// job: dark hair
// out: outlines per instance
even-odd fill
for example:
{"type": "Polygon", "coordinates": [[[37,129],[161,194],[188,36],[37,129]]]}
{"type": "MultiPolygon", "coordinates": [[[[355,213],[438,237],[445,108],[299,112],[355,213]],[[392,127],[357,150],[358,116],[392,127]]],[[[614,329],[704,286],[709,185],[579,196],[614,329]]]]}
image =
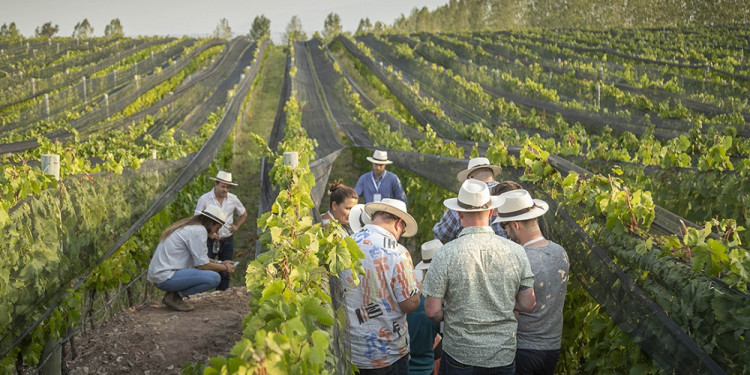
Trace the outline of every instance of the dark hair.
{"type": "Polygon", "coordinates": [[[200,214],[194,216],[188,217],[180,220],[169,226],[162,234],[160,238],[160,242],[162,242],[177,230],[185,226],[192,225],[203,225],[207,232],[210,234],[212,226],[218,222],[204,215],[200,214]]]}
{"type": "Polygon", "coordinates": [[[393,221],[402,220],[400,217],[394,214],[384,211],[377,211],[373,213],[372,218],[378,217],[382,217],[388,221],[393,221]]]}
{"type": "Polygon", "coordinates": [[[329,208],[332,208],[333,203],[342,204],[346,200],[352,198],[358,200],[359,199],[358,195],[354,189],[343,184],[341,179],[330,184],[329,189],[330,200],[329,204],[329,208]]]}
{"type": "Polygon", "coordinates": [[[510,191],[515,190],[522,189],[521,185],[513,181],[508,180],[499,183],[492,187],[491,191],[491,195],[496,196],[504,193],[510,191]]]}

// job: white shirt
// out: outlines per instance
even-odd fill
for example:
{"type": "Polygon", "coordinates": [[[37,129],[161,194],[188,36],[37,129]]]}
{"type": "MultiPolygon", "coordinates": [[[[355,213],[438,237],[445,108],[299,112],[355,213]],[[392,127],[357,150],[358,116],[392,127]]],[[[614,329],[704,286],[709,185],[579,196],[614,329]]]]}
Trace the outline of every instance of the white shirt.
{"type": "Polygon", "coordinates": [[[245,215],[246,210],[242,203],[239,200],[236,195],[228,192],[222,203],[224,204],[219,204],[218,199],[217,201],[213,188],[212,190],[200,197],[197,204],[195,214],[198,215],[211,204],[215,205],[227,213],[227,217],[224,226],[221,227],[218,232],[219,236],[223,238],[231,236],[232,232],[228,229],[233,223],[233,214],[235,213],[239,216],[245,215]]]}
{"type": "Polygon", "coordinates": [[[149,266],[147,280],[155,284],[163,282],[170,279],[177,270],[199,267],[210,262],[207,256],[207,232],[204,226],[200,225],[187,225],[175,231],[158,245],[149,266]]]}

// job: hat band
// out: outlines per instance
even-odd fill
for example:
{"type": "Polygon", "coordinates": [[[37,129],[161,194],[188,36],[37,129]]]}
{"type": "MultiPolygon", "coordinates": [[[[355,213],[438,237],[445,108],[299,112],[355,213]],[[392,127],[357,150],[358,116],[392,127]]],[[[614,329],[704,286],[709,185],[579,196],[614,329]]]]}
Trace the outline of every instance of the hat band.
{"type": "Polygon", "coordinates": [[[431,262],[431,258],[426,260],[424,258],[422,261],[423,263],[428,264],[431,262]]]}
{"type": "Polygon", "coordinates": [[[381,161],[388,161],[388,160],[387,158],[383,159],[378,159],[380,158],[373,157],[374,160],[381,161]]]}
{"type": "Polygon", "coordinates": [[[529,212],[535,208],[542,208],[534,203],[531,207],[529,207],[519,210],[511,212],[506,213],[498,212],[498,216],[504,218],[516,216],[522,214],[529,212]]]}
{"type": "Polygon", "coordinates": [[[485,209],[489,208],[491,201],[491,200],[481,206],[473,206],[462,202],[458,200],[457,201],[458,206],[464,209],[485,209]]]}
{"type": "Polygon", "coordinates": [[[225,224],[225,220],[222,220],[214,215],[208,212],[204,211],[202,211],[203,215],[204,215],[213,220],[223,225],[225,224]]]}

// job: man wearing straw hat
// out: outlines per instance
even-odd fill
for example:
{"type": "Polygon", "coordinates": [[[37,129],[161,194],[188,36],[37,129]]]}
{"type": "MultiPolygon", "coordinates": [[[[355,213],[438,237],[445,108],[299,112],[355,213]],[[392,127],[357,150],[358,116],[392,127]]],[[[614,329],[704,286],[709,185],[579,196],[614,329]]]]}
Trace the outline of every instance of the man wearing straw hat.
{"type": "Polygon", "coordinates": [[[407,204],[407,198],[398,176],[391,172],[386,172],[386,165],[393,163],[389,159],[386,151],[375,150],[372,157],[366,157],[372,164],[372,171],[364,174],[358,179],[354,189],[360,197],[364,197],[365,203],[378,202],[386,198],[392,198],[400,200],[407,204]]]}
{"type": "MultiPolygon", "coordinates": [[[[522,188],[518,184],[512,181],[496,182],[495,178],[502,169],[500,166],[492,165],[488,159],[483,157],[473,158],[469,161],[467,169],[462,171],[457,174],[458,181],[462,183],[468,179],[472,179],[485,182],[491,190],[493,195],[498,195],[506,191],[522,188]]],[[[452,210],[446,210],[440,221],[433,226],[433,233],[436,238],[445,244],[457,238],[462,228],[457,212],[452,210]]],[[[507,236],[499,224],[490,224],[493,230],[499,235],[507,238],[507,236]]],[[[492,220],[495,215],[491,215],[492,220]]]]}
{"type": "MultiPolygon", "coordinates": [[[[232,174],[224,171],[219,171],[216,177],[211,179],[215,181],[214,188],[199,198],[196,208],[196,214],[203,210],[209,205],[214,205],[223,210],[226,214],[226,221],[219,231],[210,235],[207,242],[208,256],[213,259],[217,259],[221,261],[232,260],[234,247],[233,244],[234,240],[233,235],[245,221],[247,217],[247,211],[236,195],[229,192],[230,186],[238,186],[232,180],[232,174]],[[234,216],[235,212],[238,216],[237,223],[234,224],[234,216]]],[[[228,273],[221,273],[222,279],[216,290],[226,290],[229,286],[230,277],[228,273]]]]}
{"type": "Polygon", "coordinates": [[[427,316],[436,321],[444,321],[443,351],[440,367],[446,374],[469,373],[474,369],[494,374],[513,374],[515,369],[514,360],[516,348],[516,329],[517,321],[513,310],[532,311],[535,304],[534,279],[526,254],[521,246],[497,235],[488,224],[491,211],[503,203],[503,197],[492,196],[486,183],[471,178],[462,184],[457,197],[443,201],[447,208],[458,212],[463,228],[458,238],[446,244],[434,255],[425,278],[423,292],[426,296],[425,309],[427,316]]]}
{"type": "Polygon", "coordinates": [[[538,304],[532,312],[520,312],[518,319],[516,363],[516,374],[553,374],[559,358],[563,323],[563,310],[569,273],[569,259],[563,247],[544,238],[538,224],[538,218],[548,211],[548,204],[544,201],[532,198],[527,190],[515,190],[503,194],[504,202],[498,209],[498,218],[494,221],[503,225],[511,240],[523,245],[535,276],[534,289],[538,304]]]}
{"type": "Polygon", "coordinates": [[[340,276],[346,290],[346,301],[347,317],[351,342],[351,353],[352,363],[364,374],[406,374],[408,370],[409,338],[406,320],[406,315],[418,307],[420,299],[419,289],[414,275],[412,260],[407,250],[398,244],[399,237],[413,237],[417,232],[417,222],[407,213],[405,202],[395,199],[386,198],[379,202],[373,202],[365,205],[364,211],[371,219],[371,224],[365,224],[362,230],[352,236],[364,254],[361,260],[365,275],[359,275],[360,284],[354,287],[352,271],[343,271],[340,276]]]}

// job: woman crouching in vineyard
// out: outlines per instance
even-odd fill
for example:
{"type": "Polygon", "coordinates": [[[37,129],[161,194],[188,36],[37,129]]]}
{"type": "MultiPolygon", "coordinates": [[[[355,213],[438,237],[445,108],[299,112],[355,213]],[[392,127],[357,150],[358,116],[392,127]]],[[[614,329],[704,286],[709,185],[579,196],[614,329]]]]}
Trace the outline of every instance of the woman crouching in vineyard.
{"type": "Polygon", "coordinates": [[[221,278],[218,272],[224,271],[232,274],[236,268],[230,260],[223,263],[212,263],[207,256],[207,239],[209,235],[216,232],[225,223],[226,213],[215,205],[209,205],[201,214],[180,220],[169,227],[163,232],[148,269],[148,281],[154,283],[156,287],[166,292],[163,300],[164,304],[178,311],[190,311],[195,308],[181,298],[215,288],[219,283],[221,278]]]}
{"type": "Polygon", "coordinates": [[[349,224],[349,215],[351,210],[358,202],[358,195],[354,189],[343,184],[341,179],[330,184],[329,191],[330,198],[329,209],[327,212],[321,215],[321,224],[325,229],[328,225],[331,219],[338,221],[346,232],[345,235],[349,235],[353,234],[352,230],[349,224]]]}

